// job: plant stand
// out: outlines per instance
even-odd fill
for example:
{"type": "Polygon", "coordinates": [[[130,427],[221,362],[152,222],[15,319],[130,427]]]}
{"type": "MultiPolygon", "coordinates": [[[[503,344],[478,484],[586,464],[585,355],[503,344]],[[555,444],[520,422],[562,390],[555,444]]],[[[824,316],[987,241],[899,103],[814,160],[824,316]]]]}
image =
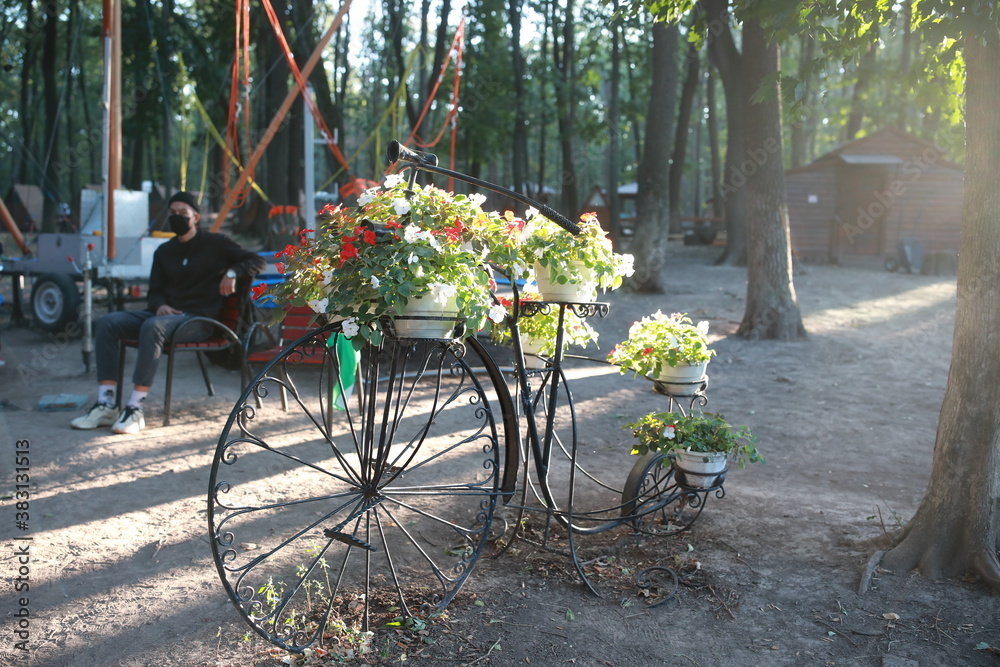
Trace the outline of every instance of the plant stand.
{"type": "MultiPolygon", "coordinates": [[[[514,529],[509,540],[496,555],[500,555],[518,540],[570,557],[581,580],[594,595],[600,595],[586,573],[579,557],[577,540],[580,535],[596,534],[624,525],[646,535],[669,536],[690,529],[704,508],[710,494],[722,499],[725,471],[721,472],[712,484],[703,488],[688,485],[686,479],[662,453],[653,453],[637,458],[624,481],[605,480],[606,472],[590,465],[579,445],[575,405],[563,370],[563,326],[567,309],[580,318],[608,315],[608,303],[546,302],[519,302],[516,317],[528,317],[557,308],[559,313],[555,352],[544,368],[517,373],[517,396],[515,402],[527,426],[527,433],[520,439],[521,475],[518,501],[507,505],[507,510],[515,512],[514,529]],[[527,512],[542,514],[544,521],[538,536],[533,538],[519,532],[527,512]],[[553,522],[566,531],[568,547],[554,546],[553,522]],[[563,476],[569,482],[565,493],[556,494],[550,481],[563,476]],[[610,505],[602,504],[610,494],[613,499],[610,505]]],[[[690,385],[697,385],[693,393],[683,386],[684,396],[674,395],[663,382],[653,382],[653,391],[668,398],[668,408],[683,411],[682,400],[688,410],[707,404],[708,377],[703,377],[690,385]]],[[[650,607],[666,602],[676,590],[676,575],[667,568],[657,567],[637,573],[636,584],[640,589],[651,576],[662,579],[664,570],[673,580],[675,589],[650,607]]],[[[523,367],[524,353],[519,341],[514,341],[515,362],[523,367]]],[[[597,363],[608,363],[602,360],[570,356],[597,363]]]]}

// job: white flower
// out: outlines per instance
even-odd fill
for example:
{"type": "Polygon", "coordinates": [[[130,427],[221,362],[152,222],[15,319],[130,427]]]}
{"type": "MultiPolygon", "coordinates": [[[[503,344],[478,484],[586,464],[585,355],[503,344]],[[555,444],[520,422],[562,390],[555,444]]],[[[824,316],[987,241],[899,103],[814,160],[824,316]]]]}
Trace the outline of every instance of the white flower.
{"type": "Polygon", "coordinates": [[[408,260],[407,260],[409,264],[417,263],[419,261],[419,257],[414,253],[411,253],[409,256],[408,260]]]}
{"type": "Polygon", "coordinates": [[[526,209],[525,220],[529,220],[535,217],[540,212],[535,207],[529,206],[527,210],[526,209]]]}
{"type": "Polygon", "coordinates": [[[479,207],[483,205],[486,201],[486,196],[480,193],[474,193],[469,195],[469,199],[473,206],[479,207]]]}
{"type": "Polygon", "coordinates": [[[399,198],[394,200],[393,204],[394,210],[397,215],[403,215],[410,212],[411,208],[410,202],[403,198],[399,198]]]}
{"type": "Polygon", "coordinates": [[[421,241],[433,242],[433,237],[429,230],[423,230],[412,224],[404,226],[403,238],[408,243],[413,243],[421,241]]]}
{"type": "Polygon", "coordinates": [[[378,187],[374,187],[364,191],[358,198],[358,204],[362,206],[372,202],[378,191],[378,187]]]}
{"type": "Polygon", "coordinates": [[[385,177],[384,186],[388,189],[394,188],[405,180],[404,176],[401,174],[391,174],[385,177]]]}
{"type": "Polygon", "coordinates": [[[334,273],[332,269],[322,271],[322,276],[323,278],[322,283],[324,286],[328,285],[332,282],[334,273]]]}
{"type": "Polygon", "coordinates": [[[696,326],[697,329],[702,336],[707,336],[709,328],[709,321],[700,321],[696,326]]]}
{"type": "Polygon", "coordinates": [[[488,315],[489,319],[495,323],[501,323],[506,316],[506,308],[498,303],[491,306],[488,315]]]}
{"type": "Polygon", "coordinates": [[[538,294],[537,284],[532,282],[533,283],[525,283],[521,290],[522,294],[538,294]]]}
{"type": "Polygon", "coordinates": [[[379,285],[380,285],[380,281],[378,277],[373,275],[370,280],[370,284],[372,288],[377,289],[378,289],[379,285]]]}
{"type": "Polygon", "coordinates": [[[672,425],[669,425],[664,428],[663,436],[667,439],[674,439],[676,434],[675,432],[676,428],[672,425]]]}
{"type": "Polygon", "coordinates": [[[623,254],[619,256],[621,260],[621,266],[620,271],[622,276],[627,277],[631,277],[635,273],[634,264],[634,256],[631,254],[623,254]]]}
{"type": "Polygon", "coordinates": [[[429,285],[430,293],[434,301],[443,305],[447,303],[448,299],[457,295],[457,290],[454,285],[441,283],[433,283],[429,285]]]}
{"type": "Polygon", "coordinates": [[[348,338],[351,338],[359,333],[360,329],[355,317],[352,316],[343,321],[341,325],[343,334],[348,338]]]}
{"type": "Polygon", "coordinates": [[[321,299],[315,299],[307,301],[310,308],[315,312],[320,314],[325,313],[328,306],[329,301],[329,297],[325,297],[321,299]]]}

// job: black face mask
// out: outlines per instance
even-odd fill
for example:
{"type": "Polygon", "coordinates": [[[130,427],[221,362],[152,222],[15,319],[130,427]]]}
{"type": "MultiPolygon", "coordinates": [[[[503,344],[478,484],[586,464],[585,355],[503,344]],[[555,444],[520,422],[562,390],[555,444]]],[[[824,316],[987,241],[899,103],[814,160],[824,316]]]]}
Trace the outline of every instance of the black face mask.
{"type": "Polygon", "coordinates": [[[168,218],[168,223],[170,230],[178,236],[182,236],[191,230],[191,219],[186,216],[178,214],[171,214],[168,218]]]}

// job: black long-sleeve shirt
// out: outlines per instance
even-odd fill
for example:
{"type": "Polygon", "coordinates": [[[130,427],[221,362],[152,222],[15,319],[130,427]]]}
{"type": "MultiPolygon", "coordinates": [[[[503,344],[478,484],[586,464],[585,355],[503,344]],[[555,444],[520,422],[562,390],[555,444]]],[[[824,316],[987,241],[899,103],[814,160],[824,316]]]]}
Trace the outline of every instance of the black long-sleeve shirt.
{"type": "Polygon", "coordinates": [[[160,245],[154,253],[147,302],[148,310],[155,313],[159,307],[166,304],[187,314],[217,317],[222,307],[223,297],[219,292],[219,285],[227,270],[232,269],[241,277],[251,277],[263,271],[266,266],[265,261],[255,253],[244,249],[224,235],[204,231],[199,229],[194,237],[183,244],[175,237],[160,245]]]}

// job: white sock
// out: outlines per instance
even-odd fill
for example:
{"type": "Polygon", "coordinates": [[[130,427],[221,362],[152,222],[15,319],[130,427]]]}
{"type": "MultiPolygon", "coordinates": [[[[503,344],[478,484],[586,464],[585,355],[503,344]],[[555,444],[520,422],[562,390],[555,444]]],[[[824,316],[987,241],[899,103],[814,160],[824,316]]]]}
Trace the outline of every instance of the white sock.
{"type": "Polygon", "coordinates": [[[142,409],[142,405],[144,400],[148,393],[144,391],[133,390],[128,402],[127,405],[134,408],[142,409]]]}
{"type": "Polygon", "coordinates": [[[116,402],[116,385],[108,385],[100,384],[98,389],[97,400],[99,404],[110,406],[114,406],[116,402]]]}

